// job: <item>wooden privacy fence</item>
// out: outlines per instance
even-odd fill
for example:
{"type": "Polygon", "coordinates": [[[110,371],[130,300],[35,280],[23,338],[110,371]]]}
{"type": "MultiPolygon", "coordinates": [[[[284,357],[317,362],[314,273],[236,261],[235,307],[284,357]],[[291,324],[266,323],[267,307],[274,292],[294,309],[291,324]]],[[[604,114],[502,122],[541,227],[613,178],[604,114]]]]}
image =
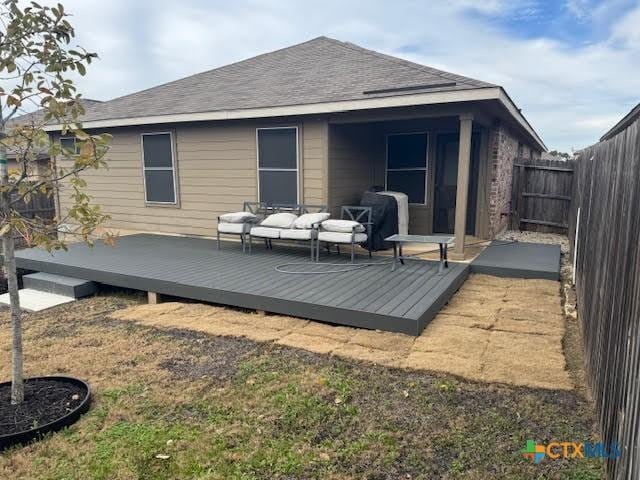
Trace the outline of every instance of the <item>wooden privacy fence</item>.
{"type": "Polygon", "coordinates": [[[640,118],[614,137],[581,151],[576,162],[574,190],[571,209],[569,235],[573,250],[578,311],[584,342],[585,360],[589,382],[596,405],[604,443],[618,442],[621,452],[620,459],[607,461],[607,477],[615,479],[640,479],[639,433],[640,429],[640,171],[640,118]]]}
{"type": "Polygon", "coordinates": [[[512,190],[510,228],[514,230],[530,230],[544,232],[566,233],[568,225],[572,188],[574,161],[560,161],[536,159],[519,159],[514,163],[512,190]]]}
{"type": "MultiPolygon", "coordinates": [[[[16,204],[16,209],[24,218],[32,219],[37,217],[42,219],[51,220],[55,218],[55,205],[53,196],[42,192],[34,192],[27,202],[21,201],[16,204]]],[[[16,234],[16,248],[21,248],[27,245],[22,236],[16,234]]]]}
{"type": "Polygon", "coordinates": [[[54,197],[41,192],[37,192],[32,194],[28,202],[21,201],[16,205],[16,209],[25,217],[31,219],[37,217],[45,219],[53,219],[55,215],[54,197]]]}

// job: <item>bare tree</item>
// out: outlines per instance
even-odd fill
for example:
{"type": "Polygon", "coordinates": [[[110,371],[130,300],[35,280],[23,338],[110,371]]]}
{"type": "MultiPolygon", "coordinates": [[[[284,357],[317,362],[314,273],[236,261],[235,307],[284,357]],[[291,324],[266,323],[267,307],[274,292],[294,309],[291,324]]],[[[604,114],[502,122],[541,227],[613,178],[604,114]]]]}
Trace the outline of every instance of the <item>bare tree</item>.
{"type": "Polygon", "coordinates": [[[51,250],[65,249],[69,234],[78,235],[80,239],[90,243],[93,239],[92,232],[108,218],[83,190],[86,184],[79,174],[87,169],[103,167],[110,136],[106,134],[90,134],[83,131],[78,120],[84,112],[82,99],[73,82],[74,75],[85,75],[87,67],[97,55],[70,44],[76,34],[61,3],[54,7],[42,6],[34,2],[27,4],[13,0],[5,0],[0,7],[0,234],[2,240],[3,265],[10,297],[12,340],[12,380],[11,403],[18,404],[24,400],[23,375],[22,329],[15,256],[15,238],[22,236],[30,244],[51,250]],[[28,218],[22,215],[18,206],[35,194],[54,195],[63,182],[65,186],[62,194],[70,196],[71,204],[68,210],[54,219],[28,218]],[[51,158],[65,158],[64,168],[52,164],[35,178],[33,174],[39,155],[44,152],[51,158]],[[74,148],[64,148],[57,142],[51,141],[48,131],[51,125],[76,139],[74,148]],[[7,150],[16,156],[18,170],[9,172],[7,161],[7,150]],[[75,225],[70,232],[66,225],[75,225]],[[60,235],[64,227],[65,235],[60,235]]]}

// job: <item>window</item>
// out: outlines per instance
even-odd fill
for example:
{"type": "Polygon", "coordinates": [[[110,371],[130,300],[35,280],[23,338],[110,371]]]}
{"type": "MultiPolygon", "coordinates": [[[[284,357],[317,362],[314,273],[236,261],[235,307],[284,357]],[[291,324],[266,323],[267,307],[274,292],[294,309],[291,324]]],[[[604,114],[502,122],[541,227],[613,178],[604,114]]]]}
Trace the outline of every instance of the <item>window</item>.
{"type": "Polygon", "coordinates": [[[286,204],[294,204],[298,202],[298,131],[296,127],[281,127],[277,128],[257,128],[258,183],[259,197],[260,202],[286,204]]]}
{"type": "Polygon", "coordinates": [[[77,155],[79,152],[78,146],[76,143],[76,137],[60,137],[60,145],[63,151],[68,155],[77,155]]]}
{"type": "Polygon", "coordinates": [[[410,134],[395,134],[387,136],[387,157],[386,190],[397,191],[407,194],[409,203],[426,204],[427,158],[427,133],[412,133],[410,134]]]}
{"type": "Polygon", "coordinates": [[[175,169],[172,134],[168,132],[160,133],[148,133],[142,134],[143,166],[145,193],[145,202],[156,203],[176,204],[175,169]]]}

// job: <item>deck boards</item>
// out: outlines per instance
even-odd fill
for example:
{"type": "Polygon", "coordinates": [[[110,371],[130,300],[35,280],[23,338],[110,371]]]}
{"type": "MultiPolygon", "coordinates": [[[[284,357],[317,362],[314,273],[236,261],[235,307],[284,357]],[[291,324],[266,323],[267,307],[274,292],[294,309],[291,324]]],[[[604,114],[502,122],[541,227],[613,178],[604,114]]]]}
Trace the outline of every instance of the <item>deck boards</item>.
{"type": "Polygon", "coordinates": [[[560,280],[560,266],[561,250],[559,245],[522,242],[516,242],[500,240],[494,240],[482,253],[471,262],[471,272],[504,277],[518,278],[560,280]]]}
{"type": "MultiPolygon", "coordinates": [[[[411,259],[392,272],[387,257],[358,257],[358,262],[387,262],[383,264],[339,273],[311,275],[281,273],[274,269],[279,265],[291,263],[302,264],[290,268],[307,270],[319,268],[308,261],[308,248],[277,246],[267,251],[263,245],[254,245],[253,254],[242,253],[240,245],[233,242],[224,243],[219,251],[214,241],[201,238],[140,234],[120,238],[116,247],[109,247],[99,242],[92,248],[80,244],[70,246],[69,251],[51,254],[37,249],[17,251],[17,267],[25,269],[70,276],[121,287],[152,291],[163,294],[240,307],[263,310],[344,325],[400,332],[417,335],[462,284],[469,271],[468,265],[452,263],[444,275],[437,274],[438,262],[411,259]]],[[[348,255],[327,255],[323,253],[320,261],[339,265],[326,269],[351,268],[348,255]]]]}

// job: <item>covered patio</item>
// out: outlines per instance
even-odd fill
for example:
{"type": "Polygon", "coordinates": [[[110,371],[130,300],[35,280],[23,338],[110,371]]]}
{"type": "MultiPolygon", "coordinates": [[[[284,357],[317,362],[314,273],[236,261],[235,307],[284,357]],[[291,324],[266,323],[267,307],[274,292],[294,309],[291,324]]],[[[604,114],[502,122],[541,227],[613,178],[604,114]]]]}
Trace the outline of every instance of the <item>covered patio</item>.
{"type": "MultiPolygon", "coordinates": [[[[465,259],[465,245],[477,240],[492,238],[501,228],[491,216],[491,195],[510,196],[510,186],[497,186],[491,158],[491,136],[503,127],[494,120],[498,114],[496,105],[486,102],[470,102],[465,104],[455,105],[404,108],[377,112],[335,114],[328,121],[328,203],[332,212],[338,212],[340,205],[357,204],[363,192],[369,189],[397,191],[407,194],[409,202],[409,234],[425,235],[436,234],[453,234],[456,239],[451,258],[459,260],[465,259]]],[[[499,220],[509,212],[497,212],[499,220]]],[[[496,197],[494,204],[506,202],[496,197]]]]}

